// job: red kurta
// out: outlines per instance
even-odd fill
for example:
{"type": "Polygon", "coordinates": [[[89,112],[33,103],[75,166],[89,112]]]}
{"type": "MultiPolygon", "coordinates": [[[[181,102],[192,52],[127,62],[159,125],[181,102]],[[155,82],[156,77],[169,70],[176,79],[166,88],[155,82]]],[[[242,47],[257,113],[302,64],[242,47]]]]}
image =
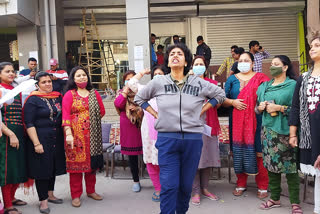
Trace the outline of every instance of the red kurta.
{"type": "MultiPolygon", "coordinates": [[[[90,128],[89,105],[88,100],[89,96],[85,97],[81,97],[76,90],[69,90],[65,95],[63,99],[62,106],[62,126],[70,126],[71,128],[74,140],[74,147],[72,150],[70,145],[65,144],[66,158],[66,164],[67,172],[71,173],[90,172],[91,170],[90,141],[90,128]]],[[[104,106],[101,97],[97,91],[95,91],[98,102],[100,107],[101,117],[104,116],[105,112],[104,106]]]]}

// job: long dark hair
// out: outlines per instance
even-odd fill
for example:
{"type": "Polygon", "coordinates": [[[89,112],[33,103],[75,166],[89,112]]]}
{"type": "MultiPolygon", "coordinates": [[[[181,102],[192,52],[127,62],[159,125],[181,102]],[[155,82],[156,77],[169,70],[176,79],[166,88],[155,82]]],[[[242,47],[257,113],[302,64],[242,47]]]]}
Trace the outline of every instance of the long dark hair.
{"type": "Polygon", "coordinates": [[[168,66],[169,55],[171,51],[175,48],[178,48],[182,50],[185,56],[185,61],[187,62],[187,66],[184,67],[184,75],[187,75],[190,69],[192,62],[192,56],[191,52],[185,44],[181,43],[177,43],[168,47],[168,48],[164,57],[164,64],[166,69],[165,73],[169,73],[171,72],[171,68],[169,67],[168,66]]]}
{"type": "Polygon", "coordinates": [[[292,79],[296,80],[297,78],[297,77],[294,72],[293,69],[293,67],[291,61],[289,57],[285,55],[277,55],[273,58],[277,58],[281,60],[280,61],[284,64],[282,65],[288,66],[288,68],[286,72],[286,76],[287,76],[292,79]]]}
{"type": "Polygon", "coordinates": [[[69,90],[77,89],[77,86],[75,82],[74,83],[74,79],[75,73],[79,70],[83,70],[87,76],[88,82],[86,88],[89,92],[93,88],[90,77],[88,72],[84,67],[80,66],[77,66],[73,68],[70,73],[69,78],[65,87],[65,92],[67,92],[69,90]]]}

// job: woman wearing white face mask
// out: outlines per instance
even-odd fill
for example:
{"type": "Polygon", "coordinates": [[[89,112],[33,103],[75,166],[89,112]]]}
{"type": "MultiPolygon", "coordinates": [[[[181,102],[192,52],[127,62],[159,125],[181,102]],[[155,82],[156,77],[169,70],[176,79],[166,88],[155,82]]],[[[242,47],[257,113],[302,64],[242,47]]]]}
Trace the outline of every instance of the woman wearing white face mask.
{"type": "MultiPolygon", "coordinates": [[[[217,107],[212,108],[212,107],[206,111],[206,124],[212,128],[211,132],[211,136],[202,135],[203,145],[200,159],[198,168],[193,184],[192,204],[196,205],[200,205],[200,194],[209,199],[215,201],[219,199],[216,195],[208,191],[208,185],[209,181],[210,171],[212,167],[220,167],[221,165],[219,152],[218,135],[219,129],[220,127],[217,112],[217,107]]],[[[206,71],[208,66],[203,56],[196,56],[193,61],[192,65],[194,75],[196,75],[205,80],[213,84],[217,85],[217,81],[210,79],[206,77],[206,71]]]]}
{"type": "MultiPolygon", "coordinates": [[[[152,201],[156,202],[160,202],[160,194],[161,188],[159,175],[160,171],[158,161],[158,151],[155,146],[157,138],[157,131],[154,129],[155,119],[151,114],[144,110],[144,116],[142,120],[141,129],[141,136],[143,148],[143,158],[145,165],[146,163],[148,173],[153,184],[155,191],[152,196],[152,201]]],[[[146,69],[133,76],[128,82],[128,87],[135,93],[142,89],[146,86],[139,84],[139,80],[145,75],[150,73],[150,69],[146,69]]],[[[164,68],[161,66],[154,66],[151,72],[151,77],[153,81],[157,81],[162,76],[164,76],[164,68]]],[[[157,104],[156,102],[156,98],[152,98],[149,102],[153,109],[158,110],[157,104]]]]}
{"type": "MultiPolygon", "coordinates": [[[[138,161],[138,156],[143,154],[142,150],[141,129],[140,131],[143,114],[142,109],[136,105],[133,101],[134,95],[135,97],[135,92],[128,87],[128,83],[136,74],[134,71],[130,70],[123,75],[123,79],[124,87],[120,90],[120,94],[116,98],[114,102],[115,107],[120,117],[120,135],[121,153],[124,155],[128,155],[129,161],[130,170],[132,175],[133,181],[132,192],[140,192],[141,188],[140,183],[138,161]]],[[[142,75],[139,72],[138,75],[142,75]]]]}
{"type": "Polygon", "coordinates": [[[248,52],[246,52],[240,55],[238,66],[240,73],[230,76],[227,80],[225,87],[226,95],[228,99],[224,102],[224,106],[232,106],[232,113],[230,116],[229,124],[230,136],[230,148],[233,154],[234,164],[234,169],[237,176],[237,186],[233,192],[234,196],[241,196],[246,189],[248,175],[256,175],[256,181],[258,188],[257,198],[264,198],[268,196],[267,190],[268,186],[268,175],[267,171],[263,166],[260,134],[261,130],[261,115],[255,115],[255,109],[257,97],[256,93],[260,84],[270,79],[265,74],[253,72],[254,58],[252,54],[248,52]]]}

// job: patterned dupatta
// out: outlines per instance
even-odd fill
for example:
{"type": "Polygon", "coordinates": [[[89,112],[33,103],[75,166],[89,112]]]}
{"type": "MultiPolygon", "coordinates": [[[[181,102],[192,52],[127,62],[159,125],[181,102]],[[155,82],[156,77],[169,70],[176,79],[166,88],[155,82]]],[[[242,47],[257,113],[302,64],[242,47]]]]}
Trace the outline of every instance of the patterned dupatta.
{"type": "Polygon", "coordinates": [[[89,98],[88,102],[89,106],[90,130],[90,148],[91,164],[91,168],[94,169],[102,169],[103,167],[103,154],[102,137],[101,120],[101,116],[100,107],[97,99],[96,94],[94,89],[92,89],[89,94],[89,98]]]}
{"type": "Polygon", "coordinates": [[[234,163],[235,172],[238,173],[256,174],[258,172],[257,167],[256,159],[255,142],[255,137],[257,125],[256,115],[254,110],[256,105],[257,97],[256,91],[262,82],[269,81],[269,78],[265,74],[261,73],[256,73],[249,81],[247,85],[241,90],[237,98],[239,99],[243,99],[245,104],[247,104],[247,108],[244,110],[237,110],[235,107],[233,110],[233,143],[234,163]]]}

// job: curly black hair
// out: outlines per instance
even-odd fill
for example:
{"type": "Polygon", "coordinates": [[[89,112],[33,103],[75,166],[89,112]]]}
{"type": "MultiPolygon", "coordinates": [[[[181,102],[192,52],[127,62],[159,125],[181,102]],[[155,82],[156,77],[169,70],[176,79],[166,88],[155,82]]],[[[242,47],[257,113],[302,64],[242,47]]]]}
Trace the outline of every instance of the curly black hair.
{"type": "Polygon", "coordinates": [[[169,67],[168,66],[169,55],[172,50],[176,48],[178,48],[182,50],[185,56],[185,61],[187,62],[187,66],[184,67],[184,75],[187,75],[189,71],[192,64],[192,54],[191,52],[185,44],[181,43],[176,43],[178,44],[174,44],[168,47],[166,53],[164,57],[165,73],[171,73],[171,68],[169,67]]]}

